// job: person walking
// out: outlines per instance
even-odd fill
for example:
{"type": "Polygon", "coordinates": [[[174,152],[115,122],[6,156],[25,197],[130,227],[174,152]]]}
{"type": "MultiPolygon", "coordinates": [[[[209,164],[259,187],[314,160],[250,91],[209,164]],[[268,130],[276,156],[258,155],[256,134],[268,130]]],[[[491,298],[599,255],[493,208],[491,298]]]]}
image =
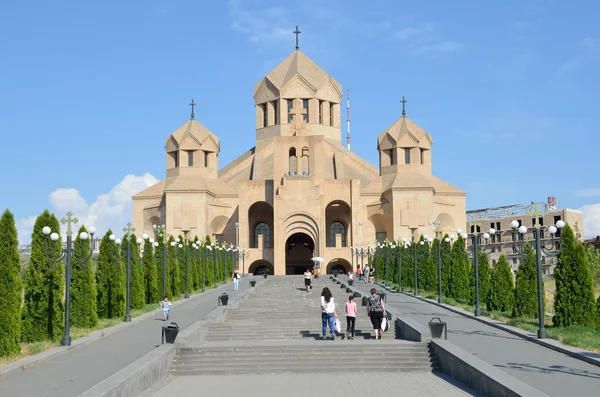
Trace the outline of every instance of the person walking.
{"type": "Polygon", "coordinates": [[[240,268],[236,267],[232,276],[234,285],[234,290],[238,290],[239,286],[239,279],[241,278],[239,273],[239,269],[240,268]]]}
{"type": "Polygon", "coordinates": [[[373,265],[371,264],[369,271],[369,280],[372,285],[374,283],[375,275],[375,271],[376,271],[373,265]]]}
{"type": "Polygon", "coordinates": [[[357,273],[358,282],[362,281],[361,280],[361,267],[359,266],[357,266],[356,275],[357,273]]]}
{"type": "Polygon", "coordinates": [[[331,339],[335,341],[334,319],[337,318],[337,312],[336,314],[334,299],[329,288],[325,287],[322,291],[320,300],[322,313],[322,337],[324,341],[326,338],[327,325],[328,325],[331,333],[331,339]]]}
{"type": "Polygon", "coordinates": [[[364,279],[365,283],[368,283],[369,281],[369,268],[370,267],[366,266],[364,268],[363,274],[364,272],[364,279]]]}
{"type": "Polygon", "coordinates": [[[367,314],[370,318],[374,329],[375,339],[381,339],[382,335],[381,324],[383,319],[386,314],[384,302],[382,301],[375,288],[371,288],[370,292],[372,297],[369,297],[367,304],[367,314]]]}
{"type": "Polygon", "coordinates": [[[162,301],[159,306],[160,307],[162,308],[163,312],[163,321],[168,321],[170,317],[170,312],[172,304],[169,300],[167,296],[164,296],[162,301]]]}
{"type": "Polygon", "coordinates": [[[306,292],[310,292],[311,290],[312,273],[311,273],[310,269],[306,269],[305,273],[304,274],[304,283],[306,290],[306,292]]]}
{"type": "Polygon", "coordinates": [[[357,307],[356,303],[354,301],[354,296],[350,294],[349,301],[345,303],[346,313],[346,319],[347,325],[346,334],[346,338],[352,340],[354,339],[355,330],[355,326],[357,307]]]}

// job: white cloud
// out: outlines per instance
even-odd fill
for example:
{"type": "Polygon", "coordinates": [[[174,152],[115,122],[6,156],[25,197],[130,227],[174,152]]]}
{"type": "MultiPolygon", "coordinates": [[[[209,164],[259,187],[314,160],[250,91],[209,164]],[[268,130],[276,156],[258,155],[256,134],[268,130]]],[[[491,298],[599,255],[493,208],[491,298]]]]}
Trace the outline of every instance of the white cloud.
{"type": "Polygon", "coordinates": [[[574,192],[574,196],[579,197],[600,197],[600,188],[587,188],[585,189],[581,189],[574,192]]]}
{"type": "Polygon", "coordinates": [[[584,238],[592,238],[596,236],[600,235],[600,203],[595,204],[585,205],[578,210],[583,212],[584,238]]]}
{"type": "Polygon", "coordinates": [[[427,21],[416,26],[407,26],[391,35],[394,39],[401,43],[402,47],[407,50],[409,54],[413,56],[432,55],[437,55],[456,51],[462,47],[462,43],[451,40],[441,39],[436,33],[436,29],[435,24],[427,21]]]}
{"type": "MultiPolygon", "coordinates": [[[[101,237],[109,229],[121,233],[122,228],[132,220],[133,211],[132,206],[132,196],[159,182],[155,177],[147,173],[142,176],[128,175],[107,193],[97,196],[96,201],[89,205],[76,188],[58,188],[49,195],[51,206],[50,210],[56,214],[59,219],[63,217],[70,210],[78,220],[77,228],[81,225],[97,227],[97,236],[101,237]]],[[[37,215],[22,219],[17,222],[20,243],[26,243],[30,242],[33,228],[37,215]]]]}
{"type": "Polygon", "coordinates": [[[249,41],[256,43],[270,42],[293,39],[291,24],[288,18],[289,10],[283,7],[263,7],[257,6],[256,2],[237,0],[231,0],[228,4],[232,23],[231,28],[243,34],[247,35],[249,41]]]}
{"type": "Polygon", "coordinates": [[[595,38],[587,37],[580,41],[579,44],[581,47],[588,48],[592,48],[596,46],[597,45],[597,41],[595,38]]]}

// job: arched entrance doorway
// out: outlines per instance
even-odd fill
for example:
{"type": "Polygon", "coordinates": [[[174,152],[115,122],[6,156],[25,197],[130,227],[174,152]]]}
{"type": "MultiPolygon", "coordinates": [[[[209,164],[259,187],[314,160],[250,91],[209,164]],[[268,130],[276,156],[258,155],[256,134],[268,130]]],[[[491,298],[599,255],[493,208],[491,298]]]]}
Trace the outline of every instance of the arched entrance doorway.
{"type": "Polygon", "coordinates": [[[346,260],[341,258],[337,258],[332,260],[327,264],[326,270],[327,274],[331,274],[335,271],[346,274],[351,271],[352,271],[352,267],[350,263],[346,260]]]}
{"type": "Polygon", "coordinates": [[[249,273],[255,275],[262,275],[266,269],[268,272],[268,274],[272,275],[274,274],[274,270],[273,265],[269,262],[265,260],[258,260],[254,262],[249,266],[249,273]]]}
{"type": "Polygon", "coordinates": [[[303,274],[307,268],[312,268],[313,265],[311,259],[313,256],[315,245],[313,239],[305,233],[294,233],[287,239],[285,248],[286,250],[286,275],[296,275],[303,274]]]}

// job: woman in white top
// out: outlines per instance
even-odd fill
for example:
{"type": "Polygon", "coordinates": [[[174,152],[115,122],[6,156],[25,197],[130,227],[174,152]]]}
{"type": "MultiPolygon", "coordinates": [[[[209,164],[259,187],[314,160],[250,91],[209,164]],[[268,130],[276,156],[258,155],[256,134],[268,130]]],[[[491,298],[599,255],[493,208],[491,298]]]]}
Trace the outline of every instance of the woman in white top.
{"type": "Polygon", "coordinates": [[[310,292],[311,288],[312,273],[311,273],[310,269],[307,269],[304,274],[304,283],[306,290],[306,292],[310,292]]]}
{"type": "Polygon", "coordinates": [[[327,323],[329,326],[332,340],[335,340],[335,333],[333,324],[334,322],[334,318],[337,318],[337,313],[336,313],[334,300],[330,291],[329,288],[325,287],[322,292],[320,300],[321,300],[322,318],[322,329],[323,341],[326,337],[327,323]]]}

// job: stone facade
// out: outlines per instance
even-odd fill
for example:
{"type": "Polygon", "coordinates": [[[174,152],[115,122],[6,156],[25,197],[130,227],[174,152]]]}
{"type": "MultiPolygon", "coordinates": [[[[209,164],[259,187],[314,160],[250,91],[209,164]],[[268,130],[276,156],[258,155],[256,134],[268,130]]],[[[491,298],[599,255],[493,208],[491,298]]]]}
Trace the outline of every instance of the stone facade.
{"type": "Polygon", "coordinates": [[[341,142],[340,106],[342,97],[342,86],[300,51],[296,50],[255,85],[254,96],[256,107],[256,145],[220,170],[218,164],[220,142],[217,136],[192,118],[168,137],[166,143],[166,179],[134,196],[134,225],[137,230],[152,231],[152,224],[165,225],[168,233],[207,236],[250,249],[247,271],[254,272],[266,266],[275,275],[302,273],[314,255],[326,258],[326,272],[336,268],[350,271],[352,259],[351,246],[365,246],[378,240],[409,237],[412,228],[418,233],[432,233],[428,221],[441,220],[441,230],[449,233],[466,225],[465,193],[432,175],[432,140],[429,134],[404,115],[378,136],[379,167],[374,166],[347,149],[341,142]]]}

